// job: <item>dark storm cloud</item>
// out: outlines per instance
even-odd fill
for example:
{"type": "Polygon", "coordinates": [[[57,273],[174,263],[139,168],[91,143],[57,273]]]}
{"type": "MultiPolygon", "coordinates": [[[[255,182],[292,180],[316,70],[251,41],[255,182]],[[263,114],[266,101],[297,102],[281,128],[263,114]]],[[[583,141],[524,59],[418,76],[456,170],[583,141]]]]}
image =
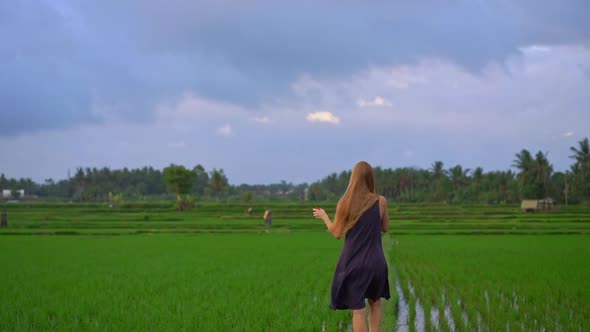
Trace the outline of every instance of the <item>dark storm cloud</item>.
{"type": "Polygon", "coordinates": [[[230,1],[211,2],[170,0],[118,1],[21,1],[0,3],[0,135],[12,135],[38,130],[67,128],[77,124],[103,121],[106,112],[131,121],[149,121],[155,105],[186,91],[208,98],[251,107],[268,99],[288,95],[294,79],[306,73],[319,77],[346,77],[369,66],[411,63],[422,57],[444,57],[474,72],[490,61],[499,61],[523,45],[538,43],[583,43],[590,39],[590,22],[583,16],[590,11],[588,1],[414,1],[349,3],[345,2],[302,2],[283,4],[273,1],[240,2],[230,1]]]}

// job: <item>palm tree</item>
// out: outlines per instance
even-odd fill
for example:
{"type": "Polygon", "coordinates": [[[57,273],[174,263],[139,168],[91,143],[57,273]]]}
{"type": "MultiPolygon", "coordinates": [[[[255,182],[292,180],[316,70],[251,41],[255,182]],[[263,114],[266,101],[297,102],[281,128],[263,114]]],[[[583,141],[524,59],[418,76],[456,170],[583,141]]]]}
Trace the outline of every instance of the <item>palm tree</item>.
{"type": "Polygon", "coordinates": [[[73,179],[74,188],[77,199],[82,199],[82,195],[86,188],[88,183],[88,180],[84,172],[83,168],[79,167],[78,167],[76,171],[76,173],[73,179]]]}
{"type": "Polygon", "coordinates": [[[570,158],[575,159],[579,165],[582,173],[582,177],[584,178],[584,174],[586,169],[590,168],[590,149],[588,137],[578,142],[580,148],[573,147],[569,147],[573,154],[570,158]]]}
{"type": "Polygon", "coordinates": [[[474,170],[473,174],[473,178],[474,182],[478,183],[481,182],[481,181],[483,177],[483,169],[482,167],[478,167],[474,170]]]}
{"type": "Polygon", "coordinates": [[[534,162],[533,158],[529,150],[524,149],[515,155],[516,159],[513,162],[512,166],[516,168],[520,171],[518,177],[522,185],[529,182],[535,177],[533,176],[534,162]]]}
{"type": "Polygon", "coordinates": [[[227,178],[224,173],[223,169],[213,169],[210,174],[209,185],[209,189],[211,193],[215,196],[218,201],[220,197],[220,195],[229,187],[227,178]]]}
{"type": "Polygon", "coordinates": [[[515,155],[516,159],[513,161],[513,165],[512,166],[518,169],[522,172],[527,172],[531,170],[533,162],[533,158],[531,154],[528,150],[524,149],[523,150],[515,155]]]}
{"type": "Polygon", "coordinates": [[[444,165],[442,161],[436,161],[432,164],[431,169],[433,177],[434,180],[438,180],[444,176],[446,172],[444,169],[444,165]]]}
{"type": "Polygon", "coordinates": [[[588,138],[586,138],[578,142],[580,148],[573,147],[569,147],[573,154],[570,158],[575,159],[576,163],[572,167],[572,172],[576,180],[574,181],[578,184],[575,186],[581,189],[582,196],[590,196],[590,181],[587,179],[590,174],[590,146],[588,138]]]}
{"type": "Polygon", "coordinates": [[[535,155],[534,166],[535,180],[539,183],[543,183],[543,196],[546,196],[549,191],[548,187],[550,182],[551,174],[553,171],[553,167],[549,162],[547,158],[547,153],[543,153],[540,151],[535,155]]]}
{"type": "Polygon", "coordinates": [[[462,166],[456,165],[448,170],[449,177],[450,183],[450,188],[449,197],[452,202],[457,202],[459,203],[464,201],[466,197],[465,195],[466,193],[465,189],[468,184],[468,174],[470,170],[468,169],[463,170],[462,166]]]}
{"type": "Polygon", "coordinates": [[[467,169],[463,170],[461,165],[457,165],[449,169],[449,172],[451,180],[455,189],[457,189],[461,187],[466,184],[466,182],[469,176],[470,169],[467,169]]]}

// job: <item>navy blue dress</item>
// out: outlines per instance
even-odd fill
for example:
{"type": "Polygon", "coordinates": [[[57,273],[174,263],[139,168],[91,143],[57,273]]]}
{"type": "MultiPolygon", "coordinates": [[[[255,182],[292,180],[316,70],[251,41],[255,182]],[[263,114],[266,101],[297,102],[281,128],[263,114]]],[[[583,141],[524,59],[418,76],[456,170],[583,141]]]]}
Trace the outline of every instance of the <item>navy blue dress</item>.
{"type": "Polygon", "coordinates": [[[344,246],[338,261],[334,275],[331,292],[331,309],[361,309],[365,307],[365,298],[376,300],[381,298],[390,299],[387,264],[383,253],[381,237],[381,220],[378,200],[374,205],[364,212],[355,225],[346,234],[344,246]]]}

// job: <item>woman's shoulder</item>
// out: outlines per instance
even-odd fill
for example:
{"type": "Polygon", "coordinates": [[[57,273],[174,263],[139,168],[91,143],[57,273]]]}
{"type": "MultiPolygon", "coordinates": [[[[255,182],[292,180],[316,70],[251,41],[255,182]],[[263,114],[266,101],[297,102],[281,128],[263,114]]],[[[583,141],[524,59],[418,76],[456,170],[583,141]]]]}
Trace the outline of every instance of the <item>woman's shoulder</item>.
{"type": "Polygon", "coordinates": [[[383,196],[379,195],[378,203],[380,210],[384,210],[387,209],[387,199],[383,196]]]}

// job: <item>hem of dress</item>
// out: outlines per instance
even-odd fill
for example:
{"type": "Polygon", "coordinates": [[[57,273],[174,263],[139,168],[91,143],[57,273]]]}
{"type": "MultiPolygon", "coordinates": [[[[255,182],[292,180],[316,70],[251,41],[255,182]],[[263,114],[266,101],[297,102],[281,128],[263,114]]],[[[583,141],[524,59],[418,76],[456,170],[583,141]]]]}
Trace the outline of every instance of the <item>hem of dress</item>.
{"type": "MultiPolygon", "coordinates": [[[[334,311],[339,310],[359,310],[367,307],[364,300],[369,300],[367,299],[376,300],[368,297],[366,297],[363,301],[363,302],[362,306],[358,307],[338,306],[336,306],[330,305],[330,309],[334,311]]],[[[385,298],[383,299],[388,300],[392,297],[390,296],[382,296],[377,298],[378,299],[385,298]]]]}
{"type": "Polygon", "coordinates": [[[330,306],[330,309],[334,311],[339,310],[358,310],[363,309],[367,306],[363,305],[362,307],[354,308],[343,306],[336,307],[330,306]]]}

